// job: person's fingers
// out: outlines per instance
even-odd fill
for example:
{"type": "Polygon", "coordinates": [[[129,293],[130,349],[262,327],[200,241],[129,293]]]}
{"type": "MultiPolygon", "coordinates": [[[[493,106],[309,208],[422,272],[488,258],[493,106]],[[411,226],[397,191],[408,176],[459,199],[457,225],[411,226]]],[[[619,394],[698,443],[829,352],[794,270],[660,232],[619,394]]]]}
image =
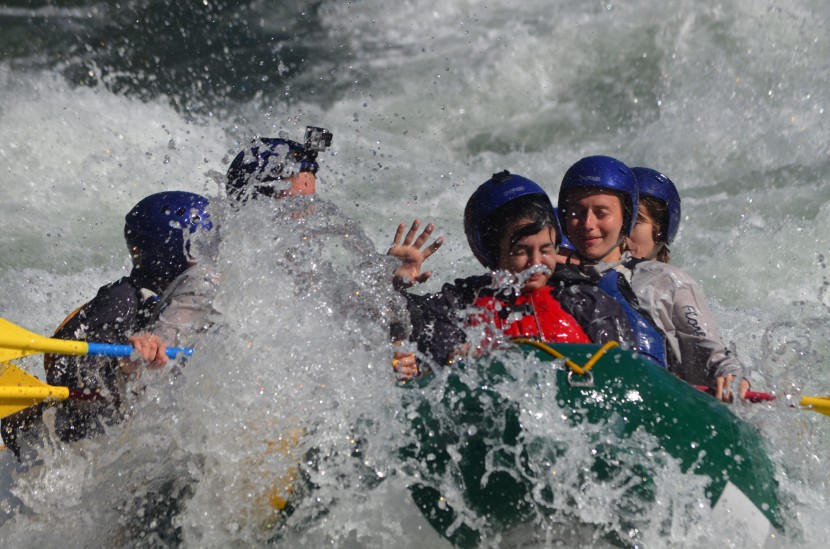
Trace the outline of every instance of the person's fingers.
{"type": "Polygon", "coordinates": [[[401,239],[403,235],[403,233],[405,229],[405,225],[404,223],[400,223],[397,228],[393,241],[393,245],[395,246],[400,245],[401,239]]]}
{"type": "Polygon", "coordinates": [[[427,248],[423,251],[423,258],[425,259],[429,257],[443,245],[444,241],[444,237],[439,237],[427,248]]]}
{"type": "Polygon", "coordinates": [[[409,368],[410,364],[409,357],[404,357],[400,358],[392,359],[392,366],[394,371],[398,373],[404,372],[409,368]]]}
{"type": "Polygon", "coordinates": [[[733,395],[731,388],[732,383],[736,377],[733,375],[728,375],[717,378],[718,386],[718,390],[716,396],[718,399],[724,402],[733,402],[733,395]]]}
{"type": "Polygon", "coordinates": [[[392,361],[393,370],[403,378],[410,378],[418,375],[418,370],[417,361],[415,355],[411,353],[395,353],[395,357],[392,361]]]}
{"type": "Polygon", "coordinates": [[[140,334],[127,339],[133,346],[138,357],[142,360],[148,363],[151,369],[155,369],[160,368],[165,365],[168,359],[166,355],[166,346],[159,336],[151,334],[140,334]]]}
{"type": "Polygon", "coordinates": [[[749,388],[750,388],[750,384],[748,380],[744,378],[742,378],[739,385],[739,396],[741,399],[745,399],[749,388]]]}
{"type": "Polygon", "coordinates": [[[143,359],[149,363],[149,367],[154,368],[157,361],[159,343],[157,339],[152,336],[147,342],[144,348],[144,354],[143,359]]]}
{"type": "Polygon", "coordinates": [[[151,339],[142,339],[137,342],[135,347],[138,354],[141,359],[145,361],[150,361],[155,354],[155,350],[151,339]]]}
{"type": "Polygon", "coordinates": [[[416,280],[418,283],[422,283],[428,280],[431,276],[433,274],[432,271],[428,271],[423,273],[416,277],[416,280]]]}
{"type": "Polygon", "coordinates": [[[427,241],[429,237],[432,233],[435,227],[433,223],[428,223],[424,230],[421,233],[415,241],[413,245],[417,248],[420,248],[427,241]]]}
{"type": "Polygon", "coordinates": [[[726,381],[724,377],[717,377],[716,380],[716,390],[715,397],[719,400],[723,400],[723,393],[725,381],[726,381]]]}
{"type": "Polygon", "coordinates": [[[155,351],[149,366],[150,369],[160,369],[167,363],[168,359],[166,355],[166,347],[163,341],[159,337],[154,337],[155,351]]]}
{"type": "Polygon", "coordinates": [[[417,231],[420,226],[420,219],[415,219],[412,224],[403,241],[403,245],[407,246],[411,245],[417,233],[417,231]]]}

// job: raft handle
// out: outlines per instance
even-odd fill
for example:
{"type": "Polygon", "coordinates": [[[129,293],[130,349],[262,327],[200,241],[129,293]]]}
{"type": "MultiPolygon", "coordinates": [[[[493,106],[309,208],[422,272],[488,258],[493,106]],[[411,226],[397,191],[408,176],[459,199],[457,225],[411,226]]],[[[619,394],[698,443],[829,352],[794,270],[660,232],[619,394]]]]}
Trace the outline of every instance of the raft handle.
{"type": "Polygon", "coordinates": [[[568,373],[567,378],[569,385],[573,388],[594,388],[594,379],[592,373],[588,371],[585,372],[584,375],[580,375],[581,380],[574,380],[574,376],[575,372],[571,369],[568,373]]]}

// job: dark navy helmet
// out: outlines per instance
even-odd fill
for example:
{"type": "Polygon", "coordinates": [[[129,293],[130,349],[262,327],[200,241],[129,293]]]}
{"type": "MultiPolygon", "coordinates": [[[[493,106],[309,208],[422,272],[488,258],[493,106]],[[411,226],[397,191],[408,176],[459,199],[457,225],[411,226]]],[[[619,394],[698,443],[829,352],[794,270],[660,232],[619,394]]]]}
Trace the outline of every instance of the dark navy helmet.
{"type": "Polygon", "coordinates": [[[191,260],[190,253],[190,237],[198,230],[210,230],[213,226],[207,209],[209,202],[207,198],[194,193],[181,191],[168,191],[154,194],[146,197],[136,204],[125,217],[124,235],[132,258],[135,270],[159,283],[167,283],[186,270],[191,260]]]}
{"type": "Polygon", "coordinates": [[[567,227],[567,204],[570,193],[575,190],[589,189],[608,190],[620,194],[623,201],[624,217],[621,236],[629,235],[637,219],[639,196],[636,178],[630,169],[622,162],[612,157],[599,155],[582,158],[570,167],[563,178],[560,188],[558,202],[560,221],[563,227],[567,227]]]}
{"type": "Polygon", "coordinates": [[[663,203],[667,210],[666,220],[656,220],[662,224],[666,244],[671,244],[676,236],[679,228],[681,216],[681,199],[674,183],[665,175],[655,170],[644,167],[633,167],[632,171],[636,177],[640,198],[651,197],[663,203]]]}
{"type": "Polygon", "coordinates": [[[243,198],[246,192],[252,196],[259,194],[271,197],[278,195],[279,191],[287,189],[287,185],[281,182],[300,172],[309,172],[316,174],[319,168],[316,158],[318,151],[297,142],[281,138],[257,138],[234,158],[228,170],[226,187],[229,197],[243,198]]]}
{"type": "MultiPolygon", "coordinates": [[[[524,177],[513,174],[505,170],[492,176],[489,180],[479,186],[467,202],[464,214],[464,227],[469,245],[475,257],[486,267],[492,269],[496,268],[498,260],[492,246],[485,242],[483,227],[485,223],[501,208],[520,198],[532,196],[537,196],[545,202],[553,216],[553,207],[547,194],[538,184],[524,177]]],[[[559,231],[557,231],[557,245],[559,242],[559,231]]]]}

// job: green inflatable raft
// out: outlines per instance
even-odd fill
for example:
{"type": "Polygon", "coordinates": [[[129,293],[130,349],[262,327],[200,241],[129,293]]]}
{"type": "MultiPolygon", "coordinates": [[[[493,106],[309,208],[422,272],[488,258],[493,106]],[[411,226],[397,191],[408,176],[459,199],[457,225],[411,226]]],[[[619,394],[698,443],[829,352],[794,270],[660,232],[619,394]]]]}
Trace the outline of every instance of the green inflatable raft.
{"type": "Polygon", "coordinates": [[[415,502],[434,529],[456,546],[473,547],[549,521],[563,521],[585,491],[608,492],[615,500],[606,506],[624,510],[619,526],[600,532],[601,537],[612,544],[638,544],[626,522],[635,523],[660,504],[657,469],[673,466],[682,483],[702,485],[713,515],[740,527],[754,546],[762,546],[781,526],[774,466],[764,450],[759,433],[715,398],[692,387],[633,352],[611,345],[557,344],[549,346],[524,340],[514,349],[409,385],[413,390],[404,395],[412,440],[400,453],[413,479],[410,489],[415,502]]]}

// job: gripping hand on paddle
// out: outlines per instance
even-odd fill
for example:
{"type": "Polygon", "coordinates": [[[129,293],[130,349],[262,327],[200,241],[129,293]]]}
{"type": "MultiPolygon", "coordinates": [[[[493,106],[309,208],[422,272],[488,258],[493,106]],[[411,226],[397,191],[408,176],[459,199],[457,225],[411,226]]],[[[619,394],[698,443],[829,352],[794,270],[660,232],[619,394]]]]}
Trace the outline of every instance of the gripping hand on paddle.
{"type": "Polygon", "coordinates": [[[420,373],[415,353],[410,353],[396,352],[392,361],[393,370],[398,374],[400,380],[406,380],[418,377],[420,373]]]}
{"type": "MultiPolygon", "coordinates": [[[[149,369],[160,369],[167,363],[168,359],[166,355],[166,346],[160,337],[156,335],[145,333],[133,335],[128,340],[133,346],[140,359],[147,364],[149,369]]],[[[128,375],[134,373],[142,363],[131,359],[127,359],[122,361],[120,366],[122,371],[128,375]]]]}
{"type": "Polygon", "coordinates": [[[430,222],[416,238],[421,221],[416,218],[404,237],[405,224],[400,224],[397,229],[392,246],[386,254],[400,259],[402,263],[395,272],[393,276],[393,284],[396,289],[402,289],[410,287],[415,283],[421,283],[427,280],[431,275],[432,271],[421,272],[421,268],[425,260],[441,247],[444,242],[443,237],[436,238],[429,246],[422,249],[434,230],[434,225],[430,222]]]}
{"type": "MultiPolygon", "coordinates": [[[[726,402],[732,402],[734,399],[734,395],[731,388],[732,383],[735,379],[735,375],[728,375],[724,376],[716,377],[716,390],[715,395],[717,399],[726,402]]],[[[739,385],[738,396],[741,400],[745,399],[750,385],[748,379],[742,378],[739,385]]]]}

